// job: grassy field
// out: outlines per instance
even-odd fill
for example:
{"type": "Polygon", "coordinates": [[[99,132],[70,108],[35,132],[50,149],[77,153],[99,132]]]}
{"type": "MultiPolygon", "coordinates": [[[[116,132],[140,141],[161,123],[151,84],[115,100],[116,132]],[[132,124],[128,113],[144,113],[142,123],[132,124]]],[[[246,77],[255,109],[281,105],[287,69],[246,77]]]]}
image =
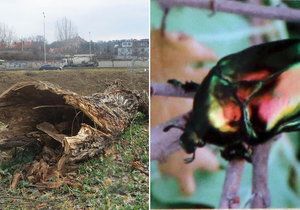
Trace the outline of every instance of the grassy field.
{"type": "MultiPolygon", "coordinates": [[[[39,190],[33,185],[25,180],[21,181],[16,189],[9,189],[11,179],[14,172],[24,163],[30,161],[34,158],[34,148],[29,148],[30,152],[21,148],[17,148],[13,153],[13,158],[8,161],[2,161],[0,165],[0,209],[122,209],[126,208],[131,209],[148,209],[148,184],[149,182],[147,173],[148,169],[148,116],[139,112],[131,125],[120,138],[114,144],[106,156],[100,156],[80,164],[79,168],[76,172],[76,181],[72,186],[66,185],[58,189],[48,190],[39,190]],[[144,171],[137,170],[132,165],[138,163],[146,170],[144,171]]],[[[129,72],[125,69],[112,69],[88,70],[41,71],[30,71],[0,72],[0,93],[13,84],[20,81],[37,80],[45,80],[56,84],[81,94],[87,95],[104,90],[108,83],[119,79],[127,88],[142,91],[148,91],[148,73],[143,71],[129,72]]]]}

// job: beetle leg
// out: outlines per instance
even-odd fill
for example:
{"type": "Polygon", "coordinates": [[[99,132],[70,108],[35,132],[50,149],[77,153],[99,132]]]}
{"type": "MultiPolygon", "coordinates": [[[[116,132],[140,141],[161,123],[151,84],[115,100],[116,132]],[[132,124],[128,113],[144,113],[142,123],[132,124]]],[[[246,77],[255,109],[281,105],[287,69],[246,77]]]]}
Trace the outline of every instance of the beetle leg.
{"type": "Polygon", "coordinates": [[[252,151],[250,147],[246,148],[246,146],[240,143],[238,143],[236,144],[227,146],[222,152],[221,150],[221,156],[225,159],[229,161],[235,159],[244,159],[249,162],[252,162],[252,151]]]}
{"type": "Polygon", "coordinates": [[[192,81],[191,82],[187,82],[183,83],[175,79],[169,79],[171,80],[166,81],[170,84],[176,87],[182,88],[185,92],[196,92],[200,86],[201,85],[192,81]]]}
{"type": "Polygon", "coordinates": [[[187,164],[192,162],[195,158],[196,153],[194,150],[192,157],[191,157],[184,159],[184,162],[187,164]]]}

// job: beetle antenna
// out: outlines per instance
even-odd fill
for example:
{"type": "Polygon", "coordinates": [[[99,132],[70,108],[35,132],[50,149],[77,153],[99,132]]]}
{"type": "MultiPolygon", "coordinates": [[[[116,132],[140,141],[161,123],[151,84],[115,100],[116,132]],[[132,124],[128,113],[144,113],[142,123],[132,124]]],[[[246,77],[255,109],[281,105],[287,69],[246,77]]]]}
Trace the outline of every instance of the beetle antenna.
{"type": "Polygon", "coordinates": [[[175,128],[179,129],[183,131],[185,129],[183,127],[176,125],[172,125],[174,124],[167,126],[163,129],[164,132],[168,132],[170,129],[175,128]]]}

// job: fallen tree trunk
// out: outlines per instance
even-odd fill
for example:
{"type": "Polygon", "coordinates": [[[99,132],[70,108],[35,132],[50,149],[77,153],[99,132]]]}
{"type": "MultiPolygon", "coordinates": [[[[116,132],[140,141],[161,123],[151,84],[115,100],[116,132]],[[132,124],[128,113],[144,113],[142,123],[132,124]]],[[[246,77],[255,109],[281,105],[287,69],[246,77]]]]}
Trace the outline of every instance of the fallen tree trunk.
{"type": "Polygon", "coordinates": [[[24,82],[16,84],[0,95],[0,103],[6,106],[0,106],[0,122],[5,125],[5,129],[0,129],[0,149],[7,149],[18,146],[23,146],[34,143],[38,143],[42,146],[42,150],[36,161],[28,166],[26,170],[29,177],[36,182],[42,180],[44,181],[55,173],[60,177],[64,171],[64,167],[80,161],[85,160],[101,153],[110,145],[112,141],[118,137],[130,123],[139,110],[146,110],[145,106],[148,102],[143,101],[139,94],[133,91],[127,90],[114,83],[102,93],[97,93],[90,96],[81,96],[75,93],[46,82],[36,81],[38,82],[24,82]]]}

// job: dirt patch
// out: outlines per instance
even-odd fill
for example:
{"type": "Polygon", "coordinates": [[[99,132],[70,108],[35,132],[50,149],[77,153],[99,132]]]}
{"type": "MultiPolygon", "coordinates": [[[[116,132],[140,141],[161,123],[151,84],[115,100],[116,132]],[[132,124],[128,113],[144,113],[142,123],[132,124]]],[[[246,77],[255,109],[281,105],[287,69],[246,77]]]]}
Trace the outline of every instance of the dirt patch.
{"type": "Polygon", "coordinates": [[[96,92],[103,92],[110,83],[116,80],[120,80],[123,85],[128,89],[133,90],[140,90],[148,91],[148,71],[145,72],[144,69],[129,70],[125,68],[116,69],[108,68],[101,69],[68,69],[60,71],[56,70],[48,71],[0,71],[0,93],[4,91],[14,84],[18,82],[25,81],[39,81],[37,80],[47,81],[60,86],[63,88],[73,91],[81,95],[89,95],[96,92]]]}

